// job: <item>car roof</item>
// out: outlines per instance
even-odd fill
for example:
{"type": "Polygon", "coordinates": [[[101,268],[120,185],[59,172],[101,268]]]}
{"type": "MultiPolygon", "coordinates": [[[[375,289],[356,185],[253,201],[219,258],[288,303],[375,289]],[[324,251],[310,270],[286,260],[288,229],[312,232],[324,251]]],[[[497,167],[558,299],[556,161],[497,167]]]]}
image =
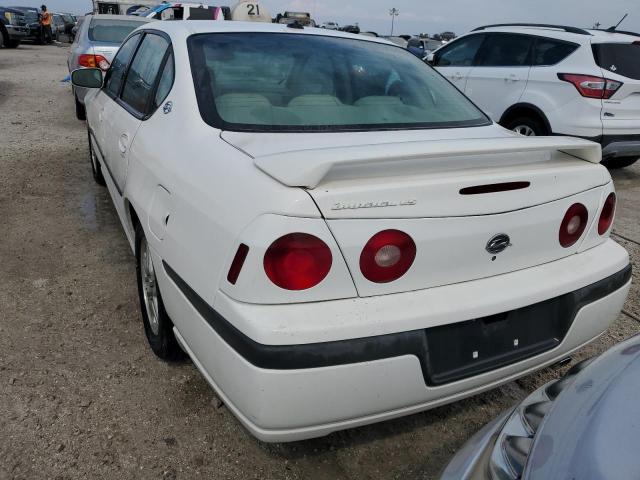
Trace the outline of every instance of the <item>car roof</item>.
{"type": "Polygon", "coordinates": [[[468,33],[483,33],[496,32],[513,33],[543,36],[551,38],[566,40],[581,43],[589,42],[594,43],[602,43],[629,42],[639,38],[632,34],[618,31],[614,32],[610,32],[605,30],[585,29],[581,29],[573,27],[566,27],[570,29],[575,28],[576,31],[565,31],[562,26],[544,25],[535,26],[533,25],[497,25],[493,26],[488,26],[481,29],[477,29],[468,33]],[[580,29],[585,33],[576,33],[580,29]]]}
{"type": "Polygon", "coordinates": [[[4,10],[2,11],[7,11],[11,13],[15,13],[19,14],[24,15],[25,12],[23,10],[13,7],[8,7],[0,6],[0,9],[4,10]]]}
{"type": "Polygon", "coordinates": [[[84,16],[87,19],[95,19],[102,20],[100,19],[109,20],[119,20],[136,22],[141,23],[148,23],[154,20],[143,17],[127,15],[107,14],[92,14],[84,16]]]}
{"type": "Polygon", "coordinates": [[[314,27],[292,28],[285,24],[256,22],[228,21],[200,20],[196,21],[172,21],[154,22],[152,26],[148,26],[142,27],[163,31],[171,35],[182,36],[187,36],[204,33],[277,33],[302,34],[331,37],[354,39],[389,45],[393,45],[393,43],[381,38],[365,36],[341,31],[322,29],[314,27]]]}

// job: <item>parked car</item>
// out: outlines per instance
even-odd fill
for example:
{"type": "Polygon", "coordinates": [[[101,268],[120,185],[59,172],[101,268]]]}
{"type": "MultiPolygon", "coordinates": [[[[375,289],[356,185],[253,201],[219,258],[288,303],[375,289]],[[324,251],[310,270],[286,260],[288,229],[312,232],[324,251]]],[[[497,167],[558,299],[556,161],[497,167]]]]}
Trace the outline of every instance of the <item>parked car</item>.
{"type": "Polygon", "coordinates": [[[444,470],[441,480],[544,480],[554,478],[561,479],[625,479],[640,478],[640,461],[634,447],[640,439],[640,409],[636,394],[640,389],[640,336],[636,335],[610,349],[598,357],[582,361],[571,368],[563,378],[550,382],[533,393],[513,409],[506,412],[486,426],[464,445],[444,470]]]}
{"type": "Polygon", "coordinates": [[[602,144],[604,163],[611,168],[624,167],[633,164],[640,156],[640,64],[637,60],[640,54],[640,35],[551,25],[512,24],[482,27],[448,44],[435,52],[431,60],[433,65],[488,114],[495,122],[524,135],[571,135],[590,139],[602,144]]]}
{"type": "Polygon", "coordinates": [[[21,42],[28,35],[28,28],[26,25],[25,15],[22,11],[6,7],[0,7],[0,47],[17,48],[21,42]]]}
{"type": "Polygon", "coordinates": [[[15,6],[10,8],[18,10],[24,13],[25,17],[25,22],[28,30],[26,35],[22,40],[30,41],[36,43],[42,43],[42,38],[41,27],[39,22],[39,18],[40,12],[37,8],[31,7],[27,7],[15,6]]]}
{"type": "Polygon", "coordinates": [[[220,7],[211,6],[202,4],[192,3],[164,3],[143,13],[142,16],[152,19],[163,20],[206,20],[225,19],[220,7]]]}
{"type": "Polygon", "coordinates": [[[320,28],[323,28],[333,30],[339,30],[339,26],[338,23],[328,21],[330,22],[323,22],[320,26],[320,28]]]}
{"type": "Polygon", "coordinates": [[[60,35],[64,35],[65,31],[65,23],[63,18],[60,14],[54,13],[52,15],[52,21],[51,25],[52,35],[53,40],[60,42],[60,35]]]}
{"type": "Polygon", "coordinates": [[[93,88],[86,98],[90,160],[96,182],[106,184],[135,256],[144,330],[152,350],[161,359],[174,359],[185,350],[227,406],[252,433],[264,441],[298,440],[421,411],[489,389],[567,357],[606,330],[620,312],[630,286],[628,252],[609,237],[616,201],[610,174],[601,164],[600,146],[587,140],[563,137],[526,138],[497,126],[435,70],[406,51],[377,38],[274,24],[231,22],[157,22],[142,26],[124,41],[103,81],[99,69],[74,70],[71,78],[76,87],[93,88]]]}
{"type": "MultiPolygon", "coordinates": [[[[116,52],[127,35],[138,27],[153,20],[144,17],[100,14],[86,15],[79,26],[68,56],[67,63],[69,72],[79,68],[88,68],[99,67],[104,73],[108,70],[116,52]]],[[[74,98],[77,119],[85,120],[84,97],[88,90],[72,86],[74,98]]]]}
{"type": "Polygon", "coordinates": [[[345,25],[347,26],[340,27],[339,30],[342,31],[350,33],[358,34],[360,33],[360,29],[358,25],[345,25]]]}
{"type": "Polygon", "coordinates": [[[407,48],[408,44],[407,40],[401,37],[397,36],[383,36],[385,37],[381,37],[402,48],[407,48]]]}
{"type": "Polygon", "coordinates": [[[73,28],[77,25],[78,21],[76,16],[68,13],[60,13],[63,19],[65,26],[64,34],[71,36],[73,35],[73,28]]]}

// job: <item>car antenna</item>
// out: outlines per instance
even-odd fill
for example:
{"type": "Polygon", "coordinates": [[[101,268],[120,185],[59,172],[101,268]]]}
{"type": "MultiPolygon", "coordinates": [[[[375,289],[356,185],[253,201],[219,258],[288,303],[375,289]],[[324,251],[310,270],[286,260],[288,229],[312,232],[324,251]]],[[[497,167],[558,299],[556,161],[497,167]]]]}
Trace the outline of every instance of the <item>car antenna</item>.
{"type": "Polygon", "coordinates": [[[610,27],[605,31],[610,32],[615,32],[617,29],[628,16],[628,13],[626,13],[619,22],[614,26],[610,27]]]}

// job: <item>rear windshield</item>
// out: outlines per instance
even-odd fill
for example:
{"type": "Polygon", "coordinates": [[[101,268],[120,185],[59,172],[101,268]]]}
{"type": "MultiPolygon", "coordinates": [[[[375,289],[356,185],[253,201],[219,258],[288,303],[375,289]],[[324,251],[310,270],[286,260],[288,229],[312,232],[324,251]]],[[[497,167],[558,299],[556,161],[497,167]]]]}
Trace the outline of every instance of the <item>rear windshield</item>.
{"type": "Polygon", "coordinates": [[[407,51],[393,46],[366,41],[315,35],[268,33],[211,33],[191,36],[188,42],[191,65],[201,114],[207,123],[223,129],[261,131],[300,130],[325,131],[455,127],[484,125],[490,123],[486,116],[438,73],[407,51]]]}
{"type": "Polygon", "coordinates": [[[601,68],[632,79],[640,80],[640,44],[629,44],[607,43],[605,44],[595,44],[592,46],[596,62],[601,68]]]}
{"type": "Polygon", "coordinates": [[[100,42],[119,44],[136,28],[145,22],[128,20],[110,19],[92,19],[88,32],[88,36],[91,41],[100,42]]]}

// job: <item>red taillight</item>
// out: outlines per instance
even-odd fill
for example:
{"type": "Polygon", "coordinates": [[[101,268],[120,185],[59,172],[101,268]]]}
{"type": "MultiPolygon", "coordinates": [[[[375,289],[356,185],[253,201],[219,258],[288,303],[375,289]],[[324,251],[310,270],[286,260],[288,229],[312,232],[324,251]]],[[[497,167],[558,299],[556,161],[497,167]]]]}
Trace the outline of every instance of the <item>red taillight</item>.
{"type": "Polygon", "coordinates": [[[242,243],[239,246],[235,255],[228,273],[227,279],[230,283],[235,285],[249,250],[248,246],[242,243]]]}
{"type": "Polygon", "coordinates": [[[588,219],[588,212],[586,208],[583,204],[577,203],[569,207],[561,223],[559,234],[559,241],[562,247],[567,248],[575,244],[579,239],[583,233],[586,227],[588,219]]]}
{"type": "Polygon", "coordinates": [[[559,73],[558,76],[559,79],[573,84],[582,96],[589,98],[602,99],[610,99],[624,83],[617,81],[595,76],[559,73]]]}
{"type": "Polygon", "coordinates": [[[265,253],[263,262],[265,271],[268,277],[275,285],[288,290],[304,290],[319,284],[329,273],[332,263],[332,256],[330,248],[320,239],[312,235],[304,233],[293,233],[281,237],[272,243],[265,253]]]}
{"type": "Polygon", "coordinates": [[[108,70],[110,65],[107,59],[101,55],[85,54],[81,54],[78,59],[78,64],[83,67],[92,68],[99,68],[104,71],[108,70]]]}
{"type": "Polygon", "coordinates": [[[409,270],[416,256],[416,244],[408,234],[398,230],[385,230],[374,235],[366,244],[360,256],[360,268],[364,277],[375,283],[385,283],[393,281],[401,277],[409,270]]]}
{"type": "Polygon", "coordinates": [[[614,192],[611,192],[606,199],[601,213],[599,218],[598,227],[598,231],[599,235],[604,235],[608,231],[612,224],[614,216],[616,203],[616,196],[614,192]]]}

